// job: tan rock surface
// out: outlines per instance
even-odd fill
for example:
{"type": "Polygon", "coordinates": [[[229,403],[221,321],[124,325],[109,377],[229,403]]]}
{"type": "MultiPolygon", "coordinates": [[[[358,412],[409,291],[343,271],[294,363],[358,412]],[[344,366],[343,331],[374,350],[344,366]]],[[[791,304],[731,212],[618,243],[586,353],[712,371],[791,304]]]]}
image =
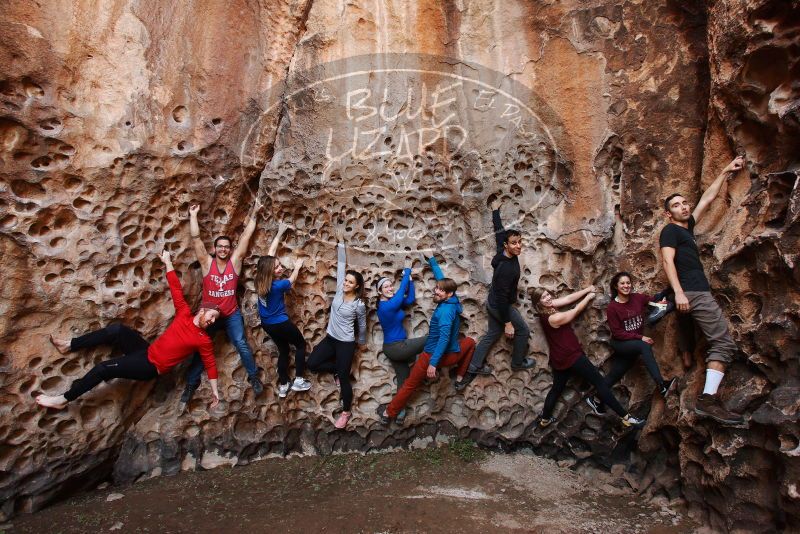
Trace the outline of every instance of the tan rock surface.
{"type": "MultiPolygon", "coordinates": [[[[211,2],[192,7],[161,2],[64,2],[43,6],[11,1],[0,14],[0,239],[5,275],[0,291],[0,344],[4,415],[0,419],[3,514],[29,510],[113,472],[119,481],[276,455],[426,444],[457,433],[497,447],[529,444],[544,454],[611,465],[628,458],[643,491],[655,497],[686,497],[703,520],[720,529],[760,530],[799,523],[798,478],[798,180],[800,133],[796,2],[728,0],[698,4],[641,2],[357,1],[211,2]],[[331,378],[313,379],[313,392],[277,399],[274,346],[259,329],[252,280],[256,260],[266,250],[280,218],[295,226],[281,251],[286,263],[306,257],[306,267],[287,305],[312,347],[324,334],[334,274],[331,222],[341,215],[349,227],[349,263],[371,280],[398,272],[405,256],[436,248],[448,273],[460,282],[467,334],[477,338],[486,326],[483,305],[491,275],[492,236],[487,202],[499,193],[505,201],[503,216],[525,232],[522,287],[544,286],[561,291],[607,282],[618,267],[634,271],[642,290],[662,288],[656,237],[664,222],[659,207],[664,195],[681,189],[693,200],[737,151],[747,151],[748,171],[731,180],[700,230],[706,269],[742,350],[722,386],[730,405],[750,417],[749,429],[727,429],[696,419],[691,409],[704,377],[700,363],[684,374],[676,351],[674,318],[655,330],[657,355],[666,376],[680,376],[678,396],[663,404],[643,371],[632,372],[618,389],[634,410],[651,416],[638,438],[588,414],[578,389],[569,389],[556,411],[560,422],[543,434],[530,428],[550,384],[544,341],[526,295],[519,304],[532,326],[531,350],[540,365],[535,372],[511,373],[508,344],[501,340],[489,357],[497,376],[477,379],[463,396],[455,394],[447,376],[416,396],[404,430],[378,427],[373,410],[394,392],[393,371],[380,351],[382,332],[373,311],[369,318],[368,345],[354,361],[355,415],[347,432],[333,430],[330,415],[339,401],[331,378]],[[267,205],[245,262],[242,301],[251,346],[264,373],[266,393],[254,400],[238,357],[222,335],[216,340],[224,405],[210,413],[205,385],[184,412],[179,406],[183,367],[153,384],[106,384],[60,413],[42,412],[31,402],[36,392],[61,392],[107,352],[60,355],[45,342],[49,332],[71,335],[120,319],[154,339],[173,314],[157,252],[170,248],[189,296],[198,295],[201,276],[190,247],[186,211],[190,202],[201,202],[203,237],[238,233],[255,194],[267,205]]],[[[592,360],[600,364],[610,356],[602,306],[580,319],[578,331],[592,360]]],[[[412,311],[411,330],[423,334],[432,309],[430,272],[417,270],[418,304],[412,311]]]]}

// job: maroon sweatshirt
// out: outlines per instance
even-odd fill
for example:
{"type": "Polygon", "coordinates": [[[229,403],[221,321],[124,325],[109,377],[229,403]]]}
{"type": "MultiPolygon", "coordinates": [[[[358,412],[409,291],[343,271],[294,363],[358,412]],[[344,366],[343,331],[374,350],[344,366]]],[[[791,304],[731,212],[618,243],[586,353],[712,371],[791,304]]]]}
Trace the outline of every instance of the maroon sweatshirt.
{"type": "Polygon", "coordinates": [[[647,304],[651,300],[651,296],[645,294],[635,293],[631,293],[628,302],[622,303],[612,299],[607,308],[607,322],[611,331],[612,338],[619,341],[632,340],[641,340],[647,312],[647,304]]]}

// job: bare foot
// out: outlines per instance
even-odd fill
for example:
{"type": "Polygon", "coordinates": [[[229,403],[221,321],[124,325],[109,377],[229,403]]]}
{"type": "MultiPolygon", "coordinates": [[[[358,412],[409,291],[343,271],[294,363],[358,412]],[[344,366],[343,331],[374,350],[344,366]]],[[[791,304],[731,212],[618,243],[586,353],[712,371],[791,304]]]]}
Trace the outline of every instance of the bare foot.
{"type": "Polygon", "coordinates": [[[71,341],[67,341],[60,339],[55,338],[51,333],[49,337],[50,341],[61,354],[68,354],[71,350],[71,341]]]}
{"type": "Polygon", "coordinates": [[[36,403],[46,408],[58,409],[59,410],[65,408],[68,401],[63,395],[55,396],[40,395],[36,397],[36,403]]]}

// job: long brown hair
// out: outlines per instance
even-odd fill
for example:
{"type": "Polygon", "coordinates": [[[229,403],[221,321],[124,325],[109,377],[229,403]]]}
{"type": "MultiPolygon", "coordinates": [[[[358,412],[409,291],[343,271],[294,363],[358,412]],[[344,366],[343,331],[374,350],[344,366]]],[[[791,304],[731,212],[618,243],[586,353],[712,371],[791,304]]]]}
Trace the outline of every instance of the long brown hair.
{"type": "Polygon", "coordinates": [[[541,303],[541,299],[544,294],[550,291],[542,287],[538,287],[533,289],[530,293],[533,305],[535,309],[539,315],[551,315],[551,308],[546,307],[541,303]]]}
{"type": "Polygon", "coordinates": [[[266,255],[260,257],[257,264],[257,270],[254,283],[257,295],[262,298],[266,297],[270,290],[273,281],[276,258],[276,256],[266,255]]]}

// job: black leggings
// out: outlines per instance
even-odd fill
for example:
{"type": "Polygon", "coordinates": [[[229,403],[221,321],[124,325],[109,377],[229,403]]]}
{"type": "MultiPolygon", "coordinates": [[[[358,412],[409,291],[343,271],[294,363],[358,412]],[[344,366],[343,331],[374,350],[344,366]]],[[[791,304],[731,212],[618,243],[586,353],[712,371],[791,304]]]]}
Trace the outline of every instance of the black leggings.
{"type": "Polygon", "coordinates": [[[605,379],[606,384],[610,387],[617,383],[638,360],[640,356],[642,361],[650,375],[659,388],[664,387],[664,380],[661,374],[653,353],[651,345],[641,340],[616,340],[612,339],[610,343],[615,353],[612,358],[611,368],[605,379]]]}
{"type": "Polygon", "coordinates": [[[278,349],[278,363],[277,367],[279,380],[280,385],[286,384],[290,381],[288,372],[289,364],[289,357],[290,345],[295,346],[295,376],[302,377],[305,371],[306,343],[304,337],[300,331],[292,322],[288,320],[281,323],[275,324],[262,324],[262,329],[266,332],[276,345],[278,349]]]}
{"type": "Polygon", "coordinates": [[[324,339],[312,350],[307,362],[308,369],[315,373],[333,373],[339,378],[342,402],[344,411],[350,411],[353,398],[353,392],[350,380],[350,373],[356,345],[355,341],[346,342],[338,340],[327,334],[324,339]]]}
{"type": "Polygon", "coordinates": [[[542,416],[546,418],[551,417],[555,404],[563,392],[569,379],[573,374],[582,378],[594,386],[601,401],[612,409],[621,417],[625,416],[626,412],[617,400],[601,374],[585,355],[581,355],[578,359],[570,368],[563,370],[553,370],[553,384],[545,399],[542,416]]]}
{"type": "Polygon", "coordinates": [[[110,345],[114,351],[122,352],[123,356],[108,360],[94,366],[84,377],[73,382],[70,389],[63,395],[68,401],[72,401],[101,383],[116,378],[121,378],[145,381],[155,379],[158,375],[157,368],[148,360],[147,355],[149,344],[138,332],[119,323],[115,323],[97,331],[92,332],[71,340],[71,351],[95,347],[101,345],[110,345]]]}

